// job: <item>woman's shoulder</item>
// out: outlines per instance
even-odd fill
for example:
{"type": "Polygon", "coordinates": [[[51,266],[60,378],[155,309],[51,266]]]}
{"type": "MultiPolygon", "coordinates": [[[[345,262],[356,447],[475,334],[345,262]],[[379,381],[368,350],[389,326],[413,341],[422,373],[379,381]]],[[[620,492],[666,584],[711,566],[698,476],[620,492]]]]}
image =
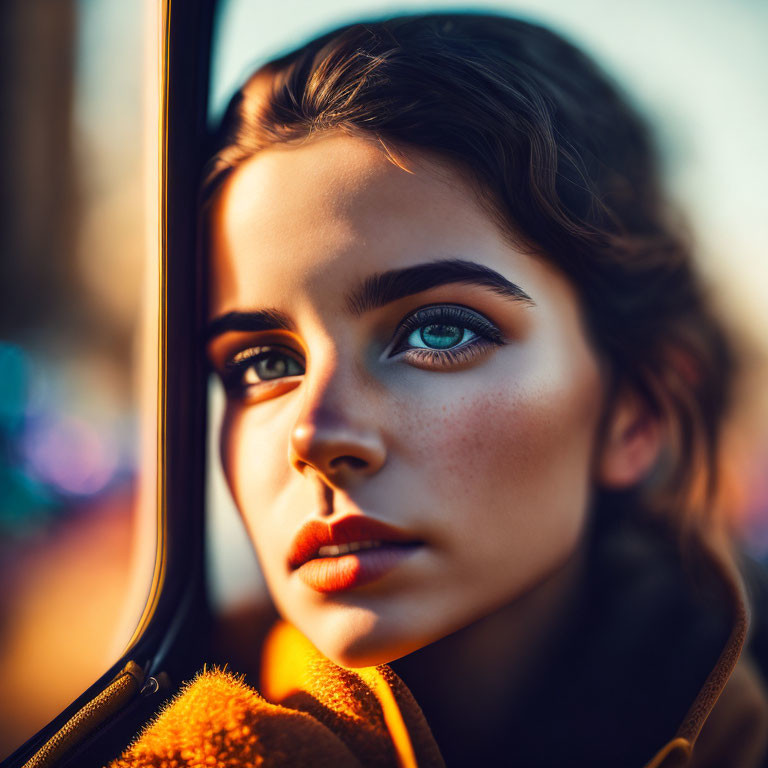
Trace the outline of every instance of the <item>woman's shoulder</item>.
{"type": "Polygon", "coordinates": [[[763,566],[740,553],[728,540],[693,532],[684,538],[661,522],[617,517],[597,537],[592,563],[591,628],[585,629],[600,685],[618,691],[611,706],[616,709],[615,722],[624,718],[626,743],[631,745],[634,732],[637,750],[650,749],[653,739],[659,744],[648,766],[683,765],[693,766],[726,765],[736,768],[761,766],[768,755],[768,696],[764,677],[768,664],[768,573],[763,566]],[[684,753],[688,762],[674,762],[684,753]]]}
{"type": "Polygon", "coordinates": [[[765,763],[768,744],[768,695],[763,678],[754,660],[749,653],[744,653],[737,663],[713,709],[703,724],[692,755],[691,768],[702,766],[726,765],[734,768],[761,766],[765,763]]]}

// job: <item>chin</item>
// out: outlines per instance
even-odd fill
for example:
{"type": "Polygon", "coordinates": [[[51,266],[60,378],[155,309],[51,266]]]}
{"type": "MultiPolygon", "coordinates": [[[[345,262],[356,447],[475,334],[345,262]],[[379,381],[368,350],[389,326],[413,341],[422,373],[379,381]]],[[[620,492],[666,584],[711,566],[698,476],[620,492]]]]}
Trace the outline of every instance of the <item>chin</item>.
{"type": "Polygon", "coordinates": [[[293,622],[325,657],[339,666],[354,668],[377,666],[389,663],[416,650],[426,644],[417,642],[412,638],[404,638],[398,629],[402,629],[402,624],[395,628],[388,628],[378,615],[368,610],[357,608],[345,608],[338,610],[333,610],[329,614],[308,623],[293,622]]]}

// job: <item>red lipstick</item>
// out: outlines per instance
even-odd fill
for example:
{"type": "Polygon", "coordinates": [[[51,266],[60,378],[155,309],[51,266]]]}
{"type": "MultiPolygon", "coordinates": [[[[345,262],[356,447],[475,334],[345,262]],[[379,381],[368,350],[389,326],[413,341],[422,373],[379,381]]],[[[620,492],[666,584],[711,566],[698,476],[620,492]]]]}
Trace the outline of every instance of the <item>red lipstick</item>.
{"type": "Polygon", "coordinates": [[[312,520],[305,523],[294,538],[288,559],[290,568],[310,588],[323,593],[343,591],[367,584],[382,577],[412,553],[422,543],[399,529],[363,515],[351,515],[330,523],[312,520]]]}

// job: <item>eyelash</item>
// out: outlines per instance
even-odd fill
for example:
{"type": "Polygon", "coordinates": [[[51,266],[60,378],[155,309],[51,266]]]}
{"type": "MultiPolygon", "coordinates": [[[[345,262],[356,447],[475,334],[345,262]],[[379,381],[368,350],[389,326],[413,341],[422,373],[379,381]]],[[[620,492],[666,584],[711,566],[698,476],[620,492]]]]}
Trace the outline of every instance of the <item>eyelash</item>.
{"type": "Polygon", "coordinates": [[[436,305],[422,308],[405,318],[398,327],[389,357],[402,353],[407,361],[445,368],[468,362],[490,347],[503,345],[503,337],[499,329],[484,317],[474,311],[459,305],[436,305]],[[471,331],[475,334],[474,338],[464,341],[453,347],[440,350],[423,347],[403,347],[403,343],[417,330],[430,325],[443,325],[471,331]]]}
{"type": "MultiPolygon", "coordinates": [[[[403,319],[399,325],[387,356],[391,358],[402,353],[406,361],[434,368],[447,368],[469,362],[488,349],[505,343],[498,328],[483,316],[474,311],[459,305],[435,305],[421,308],[403,319]],[[423,347],[403,346],[415,331],[431,325],[443,325],[471,331],[475,336],[450,348],[434,349],[423,347]]],[[[244,383],[245,374],[260,361],[283,350],[283,356],[303,365],[294,351],[281,345],[273,344],[253,347],[239,352],[225,364],[225,368],[221,375],[225,388],[232,393],[245,393],[253,384],[244,383]]],[[[271,379],[265,379],[258,383],[279,382],[284,376],[271,379]]]]}

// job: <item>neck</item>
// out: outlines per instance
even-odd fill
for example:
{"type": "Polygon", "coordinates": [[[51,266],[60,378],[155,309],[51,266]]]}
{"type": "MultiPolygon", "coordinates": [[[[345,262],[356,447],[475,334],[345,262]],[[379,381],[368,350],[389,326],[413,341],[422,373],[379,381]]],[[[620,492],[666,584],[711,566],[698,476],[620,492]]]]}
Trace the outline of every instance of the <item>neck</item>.
{"type": "Polygon", "coordinates": [[[585,553],[582,545],[564,564],[524,595],[470,625],[395,662],[390,665],[407,685],[422,708],[438,742],[444,750],[477,738],[491,738],[499,729],[506,730],[509,716],[528,680],[546,659],[557,637],[577,605],[584,572],[585,553]]]}

